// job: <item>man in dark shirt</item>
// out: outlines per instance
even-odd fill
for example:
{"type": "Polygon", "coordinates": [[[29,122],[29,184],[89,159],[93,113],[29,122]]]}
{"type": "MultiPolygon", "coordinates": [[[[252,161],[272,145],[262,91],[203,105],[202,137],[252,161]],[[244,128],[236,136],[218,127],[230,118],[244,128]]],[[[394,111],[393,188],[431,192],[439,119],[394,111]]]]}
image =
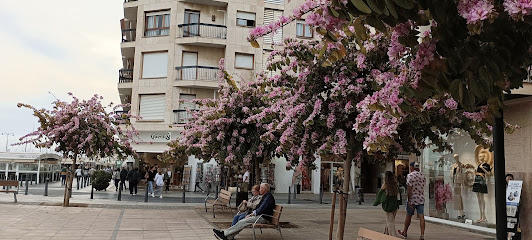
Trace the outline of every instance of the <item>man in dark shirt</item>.
{"type": "Polygon", "coordinates": [[[153,198],[154,196],[154,188],[153,190],[154,182],[154,178],[157,172],[157,165],[156,165],[152,167],[147,173],[148,192],[153,198]]]}
{"type": "Polygon", "coordinates": [[[270,192],[269,184],[265,183],[261,183],[259,193],[263,196],[261,201],[255,210],[244,218],[231,227],[224,231],[213,229],[215,236],[219,239],[223,240],[227,240],[234,237],[247,226],[251,225],[256,222],[259,223],[266,223],[271,220],[271,217],[275,208],[275,200],[273,196],[270,192]],[[260,216],[263,214],[270,215],[268,216],[260,216]]]}

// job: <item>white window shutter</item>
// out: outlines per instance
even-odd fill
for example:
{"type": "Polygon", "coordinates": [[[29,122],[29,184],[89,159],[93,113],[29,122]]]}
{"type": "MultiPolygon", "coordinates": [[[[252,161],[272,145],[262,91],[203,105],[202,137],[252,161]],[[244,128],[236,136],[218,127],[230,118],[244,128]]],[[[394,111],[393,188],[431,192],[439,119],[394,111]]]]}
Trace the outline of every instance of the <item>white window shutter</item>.
{"type": "Polygon", "coordinates": [[[157,94],[153,95],[140,95],[140,117],[142,117],[142,120],[164,120],[165,106],[165,94],[157,94]]]}
{"type": "Polygon", "coordinates": [[[249,20],[251,20],[255,21],[255,13],[242,12],[238,11],[237,14],[237,18],[249,20]]]}
{"type": "Polygon", "coordinates": [[[165,77],[167,76],[168,62],[168,52],[159,52],[155,53],[143,53],[143,61],[142,78],[154,78],[165,77]]]}
{"type": "Polygon", "coordinates": [[[235,56],[235,67],[240,68],[244,68],[253,69],[253,55],[249,54],[244,54],[236,53],[235,56]]]}
{"type": "Polygon", "coordinates": [[[187,100],[179,103],[179,109],[182,110],[189,110],[196,109],[196,104],[192,102],[189,101],[192,100],[196,99],[196,95],[194,94],[180,94],[180,100],[187,100]]]}
{"type": "MultiPolygon", "coordinates": [[[[278,21],[281,16],[283,15],[283,11],[276,10],[270,9],[265,9],[264,14],[264,25],[268,25],[273,22],[278,21]]],[[[264,36],[264,43],[267,44],[278,43],[282,42],[282,38],[283,36],[282,32],[283,28],[279,28],[273,36],[270,34],[264,36]]]]}
{"type": "Polygon", "coordinates": [[[284,0],[266,0],[263,2],[267,3],[274,4],[282,5],[284,4],[284,0]]]}

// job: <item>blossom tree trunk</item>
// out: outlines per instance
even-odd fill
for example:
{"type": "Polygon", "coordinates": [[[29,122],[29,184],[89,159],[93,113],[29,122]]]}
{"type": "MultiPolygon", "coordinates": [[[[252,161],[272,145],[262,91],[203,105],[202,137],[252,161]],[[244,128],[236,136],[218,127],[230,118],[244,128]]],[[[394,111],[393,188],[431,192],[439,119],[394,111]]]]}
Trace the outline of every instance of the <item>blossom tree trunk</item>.
{"type": "Polygon", "coordinates": [[[336,240],[343,240],[346,221],[347,206],[349,190],[350,182],[351,177],[350,177],[352,161],[354,157],[355,149],[354,150],[355,134],[353,130],[348,131],[347,148],[348,146],[346,157],[344,160],[344,170],[342,191],[346,194],[340,194],[340,198],[341,198],[340,202],[338,224],[336,240]]]}
{"type": "Polygon", "coordinates": [[[69,202],[72,192],[73,187],[74,170],[76,166],[77,156],[77,154],[74,154],[74,156],[71,168],[70,169],[68,172],[68,176],[67,181],[65,185],[65,193],[64,198],[63,207],[69,207],[69,202]]]}
{"type": "MultiPolygon", "coordinates": [[[[255,158],[254,163],[255,181],[254,185],[261,184],[261,175],[259,159],[257,158],[255,158]]],[[[250,188],[253,186],[249,186],[250,188]]]]}

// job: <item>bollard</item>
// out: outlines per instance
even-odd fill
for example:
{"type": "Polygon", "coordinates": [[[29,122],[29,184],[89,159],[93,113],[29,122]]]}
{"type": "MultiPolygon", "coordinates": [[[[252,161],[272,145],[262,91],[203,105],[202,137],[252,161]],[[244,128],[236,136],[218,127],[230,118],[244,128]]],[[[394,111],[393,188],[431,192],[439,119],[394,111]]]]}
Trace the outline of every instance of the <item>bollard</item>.
{"type": "Polygon", "coordinates": [[[146,184],[146,188],[144,202],[148,202],[148,187],[149,187],[147,182],[146,184]]]}
{"type": "Polygon", "coordinates": [[[30,179],[31,177],[30,181],[30,185],[33,185],[33,175],[34,174],[30,175],[30,179]]]}
{"type": "Polygon", "coordinates": [[[28,179],[26,178],[25,190],[25,194],[23,195],[28,195],[28,186],[29,188],[28,183],[28,179]]]}
{"type": "Polygon", "coordinates": [[[291,188],[289,185],[288,194],[288,204],[291,204],[291,188]]]}
{"type": "Polygon", "coordinates": [[[118,197],[118,201],[121,201],[121,196],[122,188],[123,188],[121,183],[119,187],[118,197]]]}
{"type": "Polygon", "coordinates": [[[90,199],[93,199],[93,196],[94,188],[95,187],[91,186],[91,195],[90,199]]]}
{"type": "Polygon", "coordinates": [[[294,188],[293,191],[294,189],[293,193],[293,197],[295,201],[296,199],[297,187],[294,183],[294,188]]]}
{"type": "Polygon", "coordinates": [[[185,200],[186,193],[185,195],[186,192],[183,186],[183,192],[182,196],[183,194],[182,199],[182,203],[183,203],[187,202],[185,200]]]}
{"type": "Polygon", "coordinates": [[[323,202],[323,189],[320,185],[319,200],[319,204],[322,204],[323,202]]]}
{"type": "Polygon", "coordinates": [[[46,178],[45,183],[45,187],[44,196],[48,196],[48,186],[49,178],[46,178]]]}

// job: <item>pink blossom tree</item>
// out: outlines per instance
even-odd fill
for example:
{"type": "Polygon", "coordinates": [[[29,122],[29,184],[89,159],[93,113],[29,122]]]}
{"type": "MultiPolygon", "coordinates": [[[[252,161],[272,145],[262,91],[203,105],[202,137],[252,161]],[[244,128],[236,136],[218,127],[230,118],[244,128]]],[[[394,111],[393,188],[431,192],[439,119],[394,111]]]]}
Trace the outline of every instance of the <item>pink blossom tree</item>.
{"type": "MultiPolygon", "coordinates": [[[[22,107],[29,108],[38,119],[40,126],[37,130],[26,135],[21,138],[19,144],[31,143],[40,148],[53,148],[56,152],[60,152],[66,157],[73,159],[72,166],[75,167],[77,159],[81,156],[94,157],[111,157],[124,158],[131,155],[136,156],[136,154],[131,147],[130,142],[137,133],[131,126],[130,119],[132,115],[116,112],[107,112],[106,107],[111,108],[114,110],[124,105],[117,105],[113,107],[112,103],[106,106],[101,103],[102,97],[95,95],[88,100],[80,100],[69,93],[73,100],[68,102],[58,100],[53,102],[53,110],[42,109],[38,109],[30,105],[19,103],[17,107],[22,107]]],[[[72,189],[73,173],[71,168],[68,175],[69,177],[65,189],[63,206],[68,207],[72,189]]]]}

